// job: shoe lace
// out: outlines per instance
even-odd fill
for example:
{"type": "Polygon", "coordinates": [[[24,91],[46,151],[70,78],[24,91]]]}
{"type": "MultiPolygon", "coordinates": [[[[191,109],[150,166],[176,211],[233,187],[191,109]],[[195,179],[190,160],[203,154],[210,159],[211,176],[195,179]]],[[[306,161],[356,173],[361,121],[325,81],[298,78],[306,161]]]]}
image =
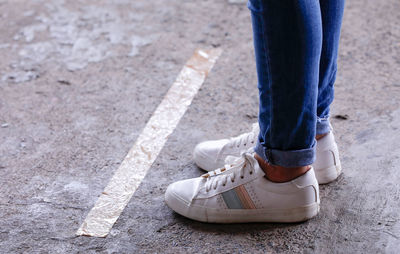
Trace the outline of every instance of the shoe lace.
{"type": "Polygon", "coordinates": [[[250,175],[253,174],[253,167],[246,167],[247,165],[251,165],[250,159],[248,158],[252,156],[250,153],[242,153],[241,157],[236,157],[236,160],[230,165],[226,164],[224,168],[215,170],[201,176],[207,179],[205,184],[206,192],[210,191],[211,188],[216,189],[220,183],[223,186],[225,186],[229,179],[233,183],[238,175],[242,180],[245,176],[245,172],[248,171],[250,175]]]}
{"type": "Polygon", "coordinates": [[[227,144],[230,148],[234,148],[235,146],[238,148],[243,146],[247,146],[247,144],[252,145],[250,146],[254,145],[255,142],[259,131],[258,124],[253,124],[253,128],[251,132],[245,133],[235,137],[231,138],[227,144]]]}
{"type": "Polygon", "coordinates": [[[231,138],[229,144],[230,144],[230,148],[232,148],[236,146],[238,148],[244,146],[251,143],[252,144],[254,144],[254,136],[255,136],[253,132],[248,132],[250,133],[245,133],[237,137],[231,138]]]}

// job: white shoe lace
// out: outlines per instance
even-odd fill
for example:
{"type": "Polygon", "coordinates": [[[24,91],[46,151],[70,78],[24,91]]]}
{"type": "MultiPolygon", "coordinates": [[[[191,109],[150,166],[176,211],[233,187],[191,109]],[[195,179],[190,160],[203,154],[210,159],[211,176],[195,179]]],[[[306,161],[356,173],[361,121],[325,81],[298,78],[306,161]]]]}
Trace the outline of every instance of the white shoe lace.
{"type": "Polygon", "coordinates": [[[231,138],[229,144],[230,146],[228,147],[233,148],[236,146],[238,148],[239,148],[243,146],[247,146],[247,144],[254,144],[255,134],[252,132],[248,132],[250,133],[245,133],[237,137],[231,138]]]}
{"type": "Polygon", "coordinates": [[[258,124],[253,124],[253,128],[251,132],[245,133],[240,135],[236,137],[230,138],[230,140],[227,144],[228,147],[232,149],[236,147],[237,148],[244,147],[242,146],[247,146],[248,143],[250,147],[254,145],[259,131],[258,124]]]}
{"type": "Polygon", "coordinates": [[[245,176],[245,171],[249,171],[249,175],[253,174],[253,166],[247,167],[245,166],[251,164],[249,157],[252,157],[252,154],[247,153],[243,153],[240,157],[236,157],[236,160],[230,165],[225,165],[225,168],[215,170],[201,176],[207,179],[205,186],[207,192],[212,189],[210,188],[217,189],[218,185],[221,184],[225,187],[229,179],[232,183],[235,182],[236,176],[238,176],[243,179],[245,176]]]}

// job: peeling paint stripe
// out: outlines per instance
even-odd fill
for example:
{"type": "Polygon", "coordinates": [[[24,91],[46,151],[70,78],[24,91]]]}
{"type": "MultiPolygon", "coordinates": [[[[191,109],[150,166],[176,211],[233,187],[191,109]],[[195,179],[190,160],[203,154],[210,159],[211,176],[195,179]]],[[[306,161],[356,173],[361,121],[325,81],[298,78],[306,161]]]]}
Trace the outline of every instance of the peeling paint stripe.
{"type": "Polygon", "coordinates": [[[208,50],[196,50],[194,54],[188,61],[181,71],[176,80],[167,93],[162,101],[149,120],[134,144],[91,210],[88,214],[85,220],[75,234],[80,235],[100,237],[105,237],[109,232],[131,198],[162,149],[169,136],[173,131],[191,103],[208,74],[221,53],[221,49],[217,48],[208,50]]]}

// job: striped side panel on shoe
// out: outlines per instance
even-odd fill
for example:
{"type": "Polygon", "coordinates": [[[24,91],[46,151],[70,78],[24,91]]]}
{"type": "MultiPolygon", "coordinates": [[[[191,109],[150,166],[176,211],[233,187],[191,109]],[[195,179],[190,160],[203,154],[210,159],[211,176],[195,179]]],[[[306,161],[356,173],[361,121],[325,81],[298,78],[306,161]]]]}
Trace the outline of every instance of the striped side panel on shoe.
{"type": "Polygon", "coordinates": [[[246,189],[246,188],[242,185],[235,188],[221,194],[222,196],[224,201],[229,209],[256,209],[256,208],[251,198],[246,189]]]}

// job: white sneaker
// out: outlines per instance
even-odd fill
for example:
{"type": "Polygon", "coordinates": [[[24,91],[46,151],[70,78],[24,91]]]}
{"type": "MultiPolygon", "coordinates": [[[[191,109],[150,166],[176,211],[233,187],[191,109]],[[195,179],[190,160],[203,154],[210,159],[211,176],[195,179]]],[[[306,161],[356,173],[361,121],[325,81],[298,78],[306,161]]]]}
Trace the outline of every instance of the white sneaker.
{"type": "MultiPolygon", "coordinates": [[[[223,139],[203,142],[198,144],[195,148],[193,154],[193,158],[198,167],[208,171],[223,167],[229,155],[236,157],[254,147],[258,139],[259,127],[258,123],[254,123],[251,131],[229,139],[223,139]]],[[[341,174],[341,164],[340,164],[338,148],[332,132],[329,133],[329,134],[317,141],[316,150],[316,160],[313,165],[317,179],[320,184],[326,184],[336,179],[341,174]]]]}
{"type": "Polygon", "coordinates": [[[317,141],[316,148],[316,159],[312,166],[314,167],[316,176],[319,184],[326,184],[331,182],[335,180],[340,175],[342,170],[340,161],[338,148],[334,138],[333,132],[331,131],[325,136],[317,141]]]}
{"type": "Polygon", "coordinates": [[[273,222],[298,222],[307,220],[317,215],[319,208],[319,187],[312,168],[305,174],[291,181],[283,183],[275,183],[264,178],[265,174],[254,157],[254,153],[244,153],[229,169],[223,168],[208,173],[200,177],[176,182],[168,187],[165,194],[165,200],[168,206],[176,212],[191,219],[204,222],[221,223],[273,222]]]}

